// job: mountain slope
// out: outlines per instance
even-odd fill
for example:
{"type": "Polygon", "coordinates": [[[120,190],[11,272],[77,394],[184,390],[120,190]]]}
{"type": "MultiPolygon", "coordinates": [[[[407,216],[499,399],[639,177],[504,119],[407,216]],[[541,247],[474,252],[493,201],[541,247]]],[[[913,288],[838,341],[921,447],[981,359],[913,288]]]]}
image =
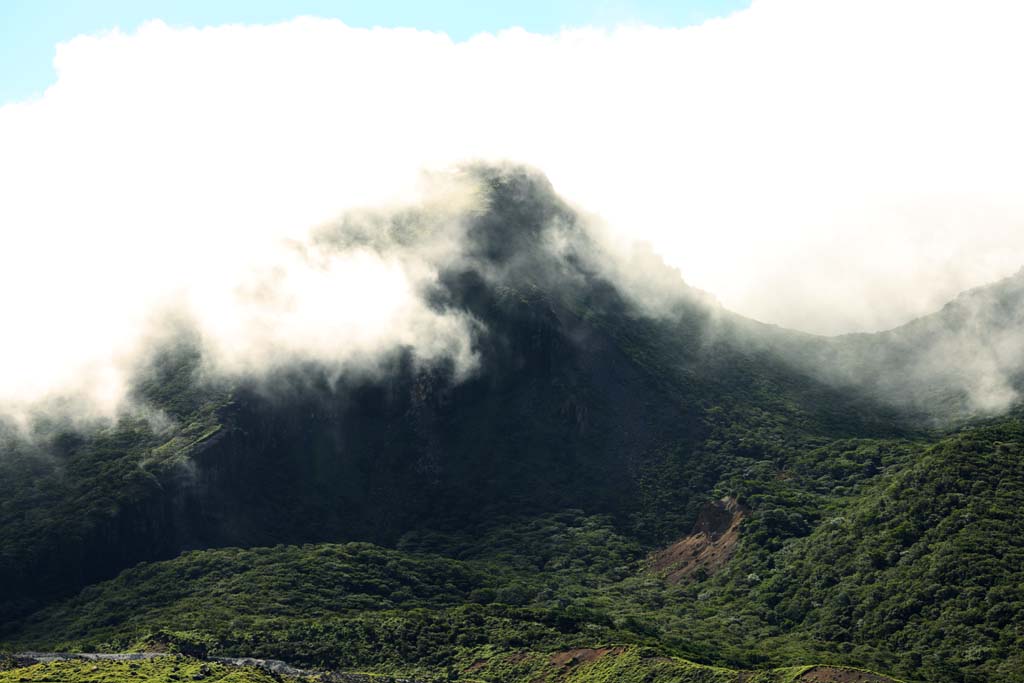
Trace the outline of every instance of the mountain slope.
{"type": "Polygon", "coordinates": [[[1015,275],[989,285],[964,292],[937,312],[888,331],[875,334],[846,335],[830,341],[823,364],[833,368],[836,379],[858,387],[893,404],[903,406],[936,424],[947,427],[977,415],[997,415],[1015,403],[1024,385],[1024,269],[1015,275]]]}
{"type": "MultiPolygon", "coordinates": [[[[1024,619],[1024,518],[1020,514],[1024,484],[1024,426],[1018,413],[989,424],[963,429],[933,443],[858,440],[834,443],[791,463],[784,475],[805,491],[820,487],[831,492],[808,510],[815,515],[807,531],[786,537],[765,524],[785,522],[785,508],[762,509],[741,525],[739,547],[726,567],[708,578],[663,587],[661,617],[653,617],[649,609],[637,610],[636,616],[660,621],[664,640],[683,633],[726,661],[751,663],[822,660],[866,666],[917,681],[1024,681],[1023,642],[1019,627],[1024,619]],[[880,470],[877,476],[863,477],[867,468],[880,470]]],[[[643,588],[642,577],[611,588],[611,603],[624,604],[643,588]]],[[[745,484],[754,489],[771,490],[766,477],[745,484]]]]}
{"type": "MultiPolygon", "coordinates": [[[[162,430],[130,415],[83,438],[62,425],[38,425],[34,442],[12,434],[0,465],[7,479],[26,485],[7,490],[3,511],[0,603],[16,614],[40,600],[110,576],[139,560],[163,558],[190,548],[347,540],[393,543],[402,533],[419,526],[450,527],[478,515],[529,514],[569,507],[610,514],[644,538],[664,540],[689,527],[701,502],[693,496],[710,488],[726,464],[726,457],[707,458],[700,446],[715,434],[743,424],[740,451],[759,452],[758,440],[793,447],[808,437],[898,432],[898,417],[861,396],[793,371],[784,362],[727,338],[705,335],[718,313],[683,288],[672,318],[654,319],[639,311],[595,265],[597,251],[573,212],[556,197],[543,177],[517,170],[477,168],[488,208],[468,222],[463,257],[440,272],[430,298],[438,310],[455,309],[483,323],[475,343],[480,365],[469,378],[457,378],[451,365],[421,366],[399,352],[370,372],[344,374],[312,364],[284,368],[263,379],[226,386],[202,384],[202,349],[187,330],[143,372],[136,396],[174,421],[162,430]]],[[[411,240],[407,216],[391,225],[397,240],[411,240]]]]}

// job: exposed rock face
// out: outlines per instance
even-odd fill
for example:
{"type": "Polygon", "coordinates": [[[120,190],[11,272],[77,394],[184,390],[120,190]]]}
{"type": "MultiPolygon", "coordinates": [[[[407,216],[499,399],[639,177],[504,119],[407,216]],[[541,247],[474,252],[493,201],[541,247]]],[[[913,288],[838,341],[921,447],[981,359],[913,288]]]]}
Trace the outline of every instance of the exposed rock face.
{"type": "Polygon", "coordinates": [[[733,498],[727,497],[720,500],[707,503],[701,510],[690,534],[670,546],[651,555],[651,569],[664,575],[669,583],[677,583],[699,576],[710,576],[720,570],[730,560],[740,536],[740,525],[750,511],[733,498]]]}

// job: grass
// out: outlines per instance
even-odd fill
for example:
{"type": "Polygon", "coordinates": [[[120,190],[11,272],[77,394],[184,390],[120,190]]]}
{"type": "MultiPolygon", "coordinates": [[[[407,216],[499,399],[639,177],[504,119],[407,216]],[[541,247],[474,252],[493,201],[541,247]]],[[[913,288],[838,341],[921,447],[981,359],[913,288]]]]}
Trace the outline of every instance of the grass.
{"type": "Polygon", "coordinates": [[[96,661],[74,660],[43,663],[0,671],[0,683],[191,683],[196,680],[205,683],[281,683],[292,679],[284,678],[255,667],[240,667],[209,662],[183,656],[166,656],[146,660],[132,661],[96,661]]]}

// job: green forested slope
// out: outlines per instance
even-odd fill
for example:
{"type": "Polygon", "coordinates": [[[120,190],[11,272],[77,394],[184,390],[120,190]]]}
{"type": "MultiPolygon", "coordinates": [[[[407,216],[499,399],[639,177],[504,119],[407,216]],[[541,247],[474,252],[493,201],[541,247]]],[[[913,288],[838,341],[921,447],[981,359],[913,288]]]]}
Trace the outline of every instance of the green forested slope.
{"type": "Polygon", "coordinates": [[[1024,472],[1020,420],[1010,419],[957,432],[932,445],[874,441],[826,447],[792,464],[788,478],[764,477],[750,467],[729,484],[751,508],[736,555],[723,572],[674,585],[650,568],[641,545],[616,531],[610,519],[570,511],[527,520],[501,520],[467,533],[409,532],[393,550],[367,544],[295,546],[192,552],[171,561],[138,567],[26,621],[14,636],[18,648],[125,649],[163,628],[213,654],[276,657],[306,665],[430,674],[516,653],[621,646],[645,647],[658,656],[675,656],[719,666],[755,668],[814,662],[867,666],[917,681],[1017,681],[1022,680],[1020,624],[1024,618],[1024,525],[1020,514],[1024,472]],[[800,478],[839,493],[791,499],[786,492],[800,478]]]}

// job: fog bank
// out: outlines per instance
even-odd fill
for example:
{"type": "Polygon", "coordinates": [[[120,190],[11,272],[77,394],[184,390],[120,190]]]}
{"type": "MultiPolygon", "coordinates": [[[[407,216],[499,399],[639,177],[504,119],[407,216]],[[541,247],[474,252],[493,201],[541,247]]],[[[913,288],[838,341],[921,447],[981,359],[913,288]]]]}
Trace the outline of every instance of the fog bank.
{"type": "MultiPolygon", "coordinates": [[[[572,29],[547,37],[514,29],[457,43],[443,35],[409,29],[351,29],[339,21],[302,18],[278,25],[175,29],[154,21],[136,32],[78,37],[56,49],[57,82],[41,98],[0,108],[0,284],[5,294],[0,403],[26,403],[60,391],[83,391],[103,406],[117,404],[126,372],[164,310],[184,311],[198,322],[219,364],[239,371],[292,355],[355,363],[396,345],[412,346],[425,359],[452,355],[466,368],[473,362],[466,340],[474,322],[428,309],[417,296],[447,244],[437,244],[429,257],[316,250],[309,232],[355,207],[419,201],[422,169],[444,169],[468,159],[510,159],[539,167],[565,197],[598,215],[619,244],[643,240],[692,284],[713,294],[727,307],[754,318],[821,334],[882,329],[936,309],[961,290],[1016,272],[1024,252],[1024,96],[1015,85],[1024,56],[1024,8],[1013,2],[840,2],[829,0],[759,0],[747,11],[682,30],[629,25],[613,30],[572,29]]],[[[449,224],[472,198],[453,193],[434,214],[449,224]]]]}

